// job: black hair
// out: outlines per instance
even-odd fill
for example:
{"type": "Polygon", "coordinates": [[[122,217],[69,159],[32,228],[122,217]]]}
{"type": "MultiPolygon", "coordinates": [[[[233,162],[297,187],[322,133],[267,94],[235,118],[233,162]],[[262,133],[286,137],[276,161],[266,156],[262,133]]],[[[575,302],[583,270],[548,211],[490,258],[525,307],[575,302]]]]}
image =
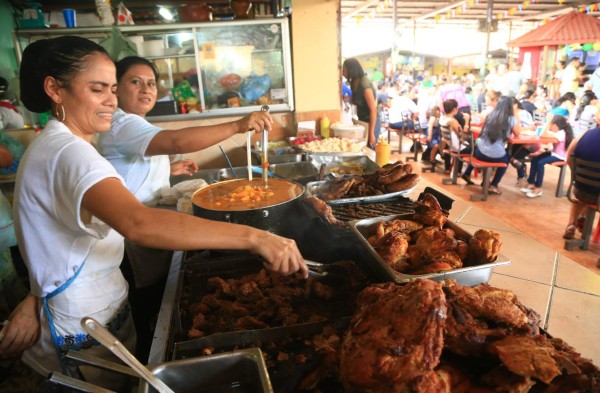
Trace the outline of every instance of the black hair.
{"type": "Polygon", "coordinates": [[[119,82],[123,76],[132,66],[139,65],[145,65],[150,67],[155,77],[155,80],[158,81],[159,77],[159,73],[157,68],[155,64],[144,58],[136,56],[130,56],[122,59],[116,62],[116,72],[117,82],[119,82]]]}
{"type": "Polygon", "coordinates": [[[448,114],[458,107],[458,102],[454,99],[448,99],[444,101],[443,100],[443,105],[445,114],[448,114]]]}
{"type": "Polygon", "coordinates": [[[469,86],[470,87],[466,87],[465,90],[465,94],[470,94],[472,92],[472,88],[469,86]]]}
{"type": "Polygon", "coordinates": [[[567,101],[571,101],[574,104],[576,100],[576,97],[574,93],[572,92],[568,92],[566,93],[555,101],[553,105],[553,107],[557,107],[561,105],[565,102],[567,101]]]}
{"type": "Polygon", "coordinates": [[[524,94],[523,93],[522,100],[525,100],[530,98],[534,95],[535,91],[533,90],[527,90],[524,94]]]}
{"type": "Polygon", "coordinates": [[[559,115],[554,115],[551,121],[551,124],[555,124],[560,129],[565,131],[565,150],[567,149],[574,138],[573,130],[566,117],[559,115]]]}
{"type": "Polygon", "coordinates": [[[20,96],[23,103],[28,110],[38,113],[42,113],[51,109],[52,103],[45,91],[44,84],[46,77],[53,77],[63,87],[68,88],[76,75],[88,66],[88,57],[98,52],[110,59],[109,55],[103,47],[93,41],[77,36],[62,36],[56,38],[39,40],[34,42],[26,47],[23,53],[20,69],[20,96]]]}
{"type": "Polygon", "coordinates": [[[353,58],[349,58],[344,61],[343,65],[346,69],[348,73],[348,81],[352,81],[356,79],[361,79],[365,74],[363,69],[361,65],[357,59],[353,58]]]}
{"type": "Polygon", "coordinates": [[[513,97],[501,96],[497,104],[486,118],[482,130],[482,135],[486,135],[487,139],[493,144],[498,140],[503,139],[507,133],[507,128],[510,124],[510,118],[514,116],[514,109],[513,105],[518,101],[513,97]]]}
{"type": "Polygon", "coordinates": [[[586,90],[580,99],[580,104],[575,115],[574,121],[575,120],[579,120],[581,115],[583,111],[587,105],[590,105],[591,101],[595,100],[597,98],[593,91],[587,90],[586,90]]]}

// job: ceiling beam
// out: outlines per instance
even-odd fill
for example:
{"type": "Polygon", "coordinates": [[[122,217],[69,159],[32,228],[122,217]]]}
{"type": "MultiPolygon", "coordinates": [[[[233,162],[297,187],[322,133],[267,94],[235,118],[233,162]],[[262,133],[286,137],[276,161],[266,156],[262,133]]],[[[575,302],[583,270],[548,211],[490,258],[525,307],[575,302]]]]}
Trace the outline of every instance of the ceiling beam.
{"type": "MultiPolygon", "coordinates": [[[[551,11],[544,12],[535,14],[535,20],[541,20],[546,19],[555,16],[565,14],[577,9],[581,6],[586,6],[592,2],[578,5],[571,5],[557,8],[551,11]]],[[[512,21],[523,21],[532,19],[531,17],[525,16],[520,18],[510,19],[512,21]]]]}
{"type": "Polygon", "coordinates": [[[380,0],[367,0],[362,4],[358,6],[357,6],[350,11],[343,15],[342,14],[342,19],[350,18],[351,17],[358,14],[364,10],[378,3],[379,3],[380,0]]]}
{"type": "Polygon", "coordinates": [[[423,20],[445,12],[462,5],[467,3],[467,0],[462,0],[460,1],[456,1],[446,6],[437,9],[431,12],[421,15],[412,17],[410,20],[399,25],[398,27],[402,27],[412,22],[423,20]]]}

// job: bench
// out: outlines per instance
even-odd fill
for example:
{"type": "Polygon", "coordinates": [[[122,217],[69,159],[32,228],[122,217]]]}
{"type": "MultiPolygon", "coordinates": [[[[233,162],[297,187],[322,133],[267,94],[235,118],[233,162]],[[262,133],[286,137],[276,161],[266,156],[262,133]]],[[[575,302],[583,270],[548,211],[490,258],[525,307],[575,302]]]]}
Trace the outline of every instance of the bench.
{"type": "Polygon", "coordinates": [[[560,169],[559,178],[557,184],[555,195],[555,197],[562,197],[566,196],[566,192],[564,189],[564,184],[566,173],[566,169],[568,165],[566,161],[559,161],[551,163],[552,166],[561,168],[560,169]]]}
{"type": "Polygon", "coordinates": [[[464,158],[465,163],[470,163],[473,167],[482,171],[483,175],[483,194],[473,194],[469,197],[471,201],[486,201],[488,197],[489,193],[489,187],[490,183],[491,171],[494,168],[506,168],[508,164],[504,163],[499,163],[483,161],[480,160],[475,157],[468,156],[464,158]]]}
{"type": "Polygon", "coordinates": [[[418,154],[419,150],[424,151],[427,144],[427,140],[426,136],[422,133],[418,127],[416,126],[412,132],[406,132],[404,135],[413,142],[414,152],[413,156],[406,157],[407,162],[411,160],[416,162],[418,159],[418,154]]]}

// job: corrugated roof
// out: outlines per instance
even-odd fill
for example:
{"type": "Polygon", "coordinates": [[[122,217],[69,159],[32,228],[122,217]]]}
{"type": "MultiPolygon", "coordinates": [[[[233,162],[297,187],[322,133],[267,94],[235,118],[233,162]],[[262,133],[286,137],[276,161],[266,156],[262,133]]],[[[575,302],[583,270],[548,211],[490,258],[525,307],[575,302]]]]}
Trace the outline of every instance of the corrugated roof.
{"type": "Polygon", "coordinates": [[[534,30],[527,33],[520,37],[509,42],[507,46],[516,47],[530,47],[535,46],[558,45],[577,43],[587,43],[600,41],[600,22],[597,18],[584,13],[572,12],[547,23],[534,30]]]}

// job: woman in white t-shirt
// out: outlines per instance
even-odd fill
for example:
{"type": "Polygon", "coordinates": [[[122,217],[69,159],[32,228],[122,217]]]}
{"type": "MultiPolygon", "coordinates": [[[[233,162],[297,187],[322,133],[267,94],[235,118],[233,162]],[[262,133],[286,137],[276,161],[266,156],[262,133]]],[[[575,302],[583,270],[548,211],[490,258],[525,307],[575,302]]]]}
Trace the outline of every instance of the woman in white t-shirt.
{"type": "MultiPolygon", "coordinates": [[[[308,272],[294,241],[247,226],[211,221],[163,209],[150,208],[141,203],[125,186],[123,180],[110,163],[99,154],[89,141],[97,134],[108,131],[117,105],[115,67],[105,50],[94,42],[75,36],[63,36],[58,38],[39,40],[26,47],[21,62],[21,98],[28,110],[35,112],[51,111],[53,116],[39,136],[30,144],[19,166],[14,197],[14,216],[17,239],[30,276],[31,294],[12,313],[8,324],[1,333],[0,356],[14,355],[24,350],[23,361],[45,376],[54,371],[68,372],[62,356],[67,350],[77,350],[102,358],[111,356],[109,351],[90,338],[79,325],[82,317],[91,316],[108,328],[129,350],[135,346],[135,333],[127,300],[128,286],[119,269],[123,254],[123,236],[142,245],[170,249],[245,249],[262,256],[268,269],[287,274],[300,270],[306,278],[308,272]]],[[[88,382],[119,391],[123,383],[110,377],[115,373],[108,373],[93,367],[79,367],[88,382]]],[[[271,123],[267,120],[253,125],[256,129],[271,128],[271,123]]]]}
{"type": "MultiPolygon", "coordinates": [[[[116,62],[118,108],[112,118],[110,131],[99,135],[96,147],[102,156],[110,162],[124,179],[126,187],[146,206],[156,206],[163,190],[170,187],[169,176],[182,174],[191,175],[199,168],[193,160],[181,160],[170,163],[170,155],[196,152],[229,138],[237,133],[245,133],[258,123],[270,121],[269,114],[265,112],[254,112],[236,121],[216,125],[191,127],[175,130],[166,130],[150,123],[144,118],[156,103],[157,93],[158,71],[153,63],[141,57],[131,56],[116,62]]],[[[138,358],[147,359],[153,335],[153,326],[147,321],[154,320],[159,310],[172,256],[172,251],[144,247],[126,240],[125,245],[126,254],[121,267],[130,286],[129,298],[138,336],[138,358]],[[151,266],[146,261],[152,261],[151,266]]]]}

